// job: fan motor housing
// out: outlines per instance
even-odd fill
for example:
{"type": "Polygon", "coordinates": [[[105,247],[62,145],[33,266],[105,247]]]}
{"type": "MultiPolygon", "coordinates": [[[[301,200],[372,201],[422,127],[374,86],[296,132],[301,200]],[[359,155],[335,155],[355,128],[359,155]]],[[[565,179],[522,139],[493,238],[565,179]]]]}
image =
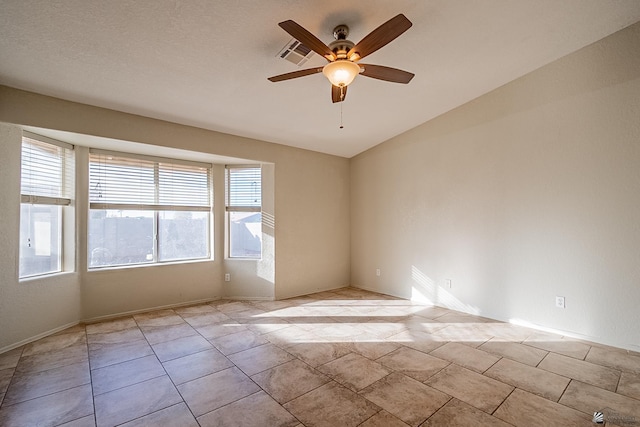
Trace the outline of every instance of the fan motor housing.
{"type": "Polygon", "coordinates": [[[355,45],[352,41],[344,39],[339,39],[334,41],[329,44],[329,48],[334,52],[339,59],[345,59],[347,54],[355,45]]]}
{"type": "Polygon", "coordinates": [[[347,39],[349,32],[349,27],[343,24],[335,27],[333,33],[335,40],[329,44],[329,48],[335,53],[338,59],[345,59],[348,52],[353,48],[355,44],[351,41],[347,39]]]}

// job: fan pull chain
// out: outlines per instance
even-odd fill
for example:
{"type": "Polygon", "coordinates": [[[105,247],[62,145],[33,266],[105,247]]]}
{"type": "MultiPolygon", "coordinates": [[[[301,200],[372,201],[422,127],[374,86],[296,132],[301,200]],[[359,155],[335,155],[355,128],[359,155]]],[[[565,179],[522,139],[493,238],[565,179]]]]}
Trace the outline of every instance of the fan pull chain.
{"type": "Polygon", "coordinates": [[[341,102],[340,105],[340,124],[339,129],[343,129],[344,128],[343,123],[343,102],[341,102]]]}

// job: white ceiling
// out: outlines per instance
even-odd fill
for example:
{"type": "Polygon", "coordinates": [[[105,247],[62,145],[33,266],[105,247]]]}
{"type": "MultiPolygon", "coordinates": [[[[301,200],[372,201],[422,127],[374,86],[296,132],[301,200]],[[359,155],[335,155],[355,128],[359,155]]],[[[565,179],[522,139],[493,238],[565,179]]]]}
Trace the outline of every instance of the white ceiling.
{"type": "MultiPolygon", "coordinates": [[[[640,20],[640,0],[359,0],[355,1],[313,0],[216,0],[2,0],[0,17],[0,84],[79,102],[346,157],[351,157],[523,75],[640,20]],[[414,26],[390,44],[367,57],[364,62],[400,68],[417,74],[407,86],[359,76],[349,89],[343,108],[344,129],[340,129],[340,104],[331,104],[329,82],[320,74],[272,84],[266,77],[297,70],[296,65],[275,56],[291,38],[277,23],[291,18],[329,44],[334,26],[347,23],[351,30],[349,38],[356,43],[372,30],[398,13],[405,13],[414,26]]],[[[302,68],[325,64],[318,55],[302,68]]]]}

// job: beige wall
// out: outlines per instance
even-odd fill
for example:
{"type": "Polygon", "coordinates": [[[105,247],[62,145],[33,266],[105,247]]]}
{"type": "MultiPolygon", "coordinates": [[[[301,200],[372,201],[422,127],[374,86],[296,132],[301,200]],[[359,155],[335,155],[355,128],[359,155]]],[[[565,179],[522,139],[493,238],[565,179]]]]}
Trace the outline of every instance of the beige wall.
{"type": "MultiPolygon", "coordinates": [[[[349,161],[343,158],[151,119],[70,102],[0,86],[0,122],[4,122],[0,136],[2,185],[0,189],[2,252],[0,259],[0,325],[0,351],[28,339],[82,319],[96,319],[116,314],[227,296],[243,298],[283,298],[347,285],[349,281],[349,161]],[[56,276],[57,287],[44,278],[29,284],[17,280],[19,185],[20,126],[30,126],[148,144],[152,147],[166,147],[244,159],[262,163],[265,171],[265,186],[271,187],[264,208],[270,222],[263,225],[267,255],[259,262],[225,261],[221,239],[216,240],[216,260],[189,264],[145,267],[93,272],[86,272],[86,240],[86,201],[78,200],[77,228],[78,273],[56,276]],[[232,273],[232,282],[223,283],[224,272],[232,273]]],[[[223,191],[216,190],[215,234],[220,238],[224,230],[223,191]]],[[[79,194],[87,190],[79,179],[79,194]]],[[[218,168],[218,178],[224,175],[218,168]]]]}
{"type": "Polygon", "coordinates": [[[20,185],[20,174],[21,130],[16,127],[0,123],[0,267],[0,353],[9,346],[15,346],[52,331],[77,323],[81,315],[81,294],[79,274],[75,272],[56,274],[45,279],[18,281],[20,185]]]}
{"type": "Polygon", "coordinates": [[[636,24],[357,156],[351,162],[352,284],[404,297],[422,297],[444,306],[503,320],[517,320],[629,349],[640,350],[640,54],[640,24],[636,24]],[[566,297],[566,309],[555,308],[555,295],[566,297]],[[444,284],[451,278],[452,288],[444,284]]]}

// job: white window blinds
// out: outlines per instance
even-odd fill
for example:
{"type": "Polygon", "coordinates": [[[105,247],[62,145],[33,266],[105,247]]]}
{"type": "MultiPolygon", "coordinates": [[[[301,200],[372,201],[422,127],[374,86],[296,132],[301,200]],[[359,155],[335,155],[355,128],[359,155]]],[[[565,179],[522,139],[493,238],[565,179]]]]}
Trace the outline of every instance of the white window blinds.
{"type": "Polygon", "coordinates": [[[22,141],[21,166],[21,202],[33,204],[64,205],[69,205],[73,197],[74,167],[72,145],[59,141],[26,132],[24,132],[22,141]]]}
{"type": "Polygon", "coordinates": [[[91,150],[89,166],[90,196],[90,208],[95,209],[133,209],[175,211],[179,210],[190,211],[209,211],[211,207],[211,168],[210,164],[106,152],[99,150],[91,150]]]}
{"type": "Polygon", "coordinates": [[[261,209],[261,168],[254,166],[227,166],[227,184],[226,189],[227,207],[227,211],[254,211],[259,212],[261,209]]]}

